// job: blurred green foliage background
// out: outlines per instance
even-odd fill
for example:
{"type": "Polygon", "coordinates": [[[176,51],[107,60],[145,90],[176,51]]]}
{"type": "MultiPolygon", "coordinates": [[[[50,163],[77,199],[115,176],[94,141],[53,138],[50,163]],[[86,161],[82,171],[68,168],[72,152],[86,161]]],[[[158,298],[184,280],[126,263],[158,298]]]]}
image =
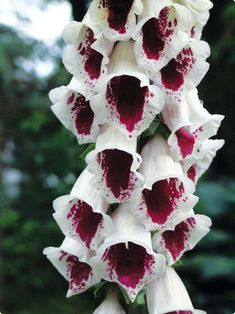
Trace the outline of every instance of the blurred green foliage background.
{"type": "MultiPolygon", "coordinates": [[[[62,66],[61,57],[62,40],[57,43],[55,49],[50,49],[43,43],[27,37],[15,29],[0,24],[0,192],[0,311],[4,314],[86,314],[91,313],[95,302],[92,291],[66,300],[67,282],[62,278],[42,254],[43,248],[50,245],[58,246],[64,238],[52,217],[52,200],[60,195],[69,193],[74,182],[85,165],[83,160],[79,157],[85,147],[77,145],[76,138],[60,124],[51,111],[47,94],[50,89],[68,83],[70,76],[62,66]],[[40,77],[33,68],[29,69],[23,65],[25,60],[50,60],[55,64],[53,72],[47,77],[40,77]]],[[[195,212],[209,215],[213,221],[212,231],[193,251],[186,254],[177,269],[186,284],[196,308],[205,310],[210,314],[232,314],[235,310],[235,168],[235,109],[234,105],[235,95],[235,5],[233,1],[225,1],[215,0],[210,19],[204,31],[203,39],[208,41],[212,49],[210,71],[199,86],[199,92],[206,108],[212,113],[220,113],[226,116],[217,137],[226,139],[226,145],[219,153],[210,169],[198,183],[197,194],[201,197],[195,212]]],[[[84,8],[81,0],[70,1],[75,18],[81,18],[84,8]]],[[[133,306],[129,313],[138,314],[137,308],[133,306]]],[[[42,0],[44,7],[51,1],[42,0]]],[[[139,313],[145,314],[143,307],[139,313]]]]}

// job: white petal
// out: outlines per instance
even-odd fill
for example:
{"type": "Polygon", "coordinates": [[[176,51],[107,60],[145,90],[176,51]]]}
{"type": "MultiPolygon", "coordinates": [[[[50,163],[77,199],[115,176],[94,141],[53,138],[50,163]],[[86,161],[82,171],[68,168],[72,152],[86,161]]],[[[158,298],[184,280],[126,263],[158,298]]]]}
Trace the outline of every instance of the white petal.
{"type": "Polygon", "coordinates": [[[133,37],[136,41],[135,46],[135,52],[137,60],[140,66],[149,71],[151,78],[154,78],[155,74],[173,58],[178,54],[188,40],[189,36],[187,35],[193,26],[193,20],[192,15],[186,7],[176,4],[171,1],[160,1],[156,3],[153,1],[144,0],[144,10],[139,18],[139,22],[133,35],[133,37]]]}
{"type": "Polygon", "coordinates": [[[164,254],[166,258],[169,265],[174,264],[183,254],[185,252],[192,249],[210,230],[211,223],[211,219],[209,217],[202,215],[193,215],[182,221],[176,225],[174,230],[168,230],[155,234],[153,238],[153,246],[155,250],[159,253],[164,254]]]}
{"type": "Polygon", "coordinates": [[[97,196],[97,191],[90,186],[89,180],[92,176],[86,169],[81,175],[75,185],[70,195],[65,195],[58,198],[52,203],[55,210],[53,216],[54,218],[65,235],[70,237],[75,240],[80,242],[89,249],[95,250],[107,234],[109,234],[112,228],[111,218],[107,215],[103,213],[108,210],[108,205],[99,194],[97,196]]]}
{"type": "Polygon", "coordinates": [[[162,92],[155,86],[150,86],[148,82],[148,77],[138,67],[134,59],[133,52],[133,46],[131,42],[119,43],[114,50],[109,67],[109,74],[102,82],[101,80],[97,86],[99,94],[91,98],[91,106],[97,117],[101,123],[108,123],[118,128],[130,138],[141,134],[150,124],[156,115],[162,110],[164,101],[162,92]]]}
{"type": "Polygon", "coordinates": [[[141,0],[136,0],[122,1],[122,3],[118,3],[114,0],[107,0],[102,2],[99,0],[94,0],[91,5],[89,9],[89,13],[92,19],[97,24],[99,28],[107,39],[111,41],[126,40],[130,39],[132,33],[136,23],[136,18],[135,14],[140,14],[143,8],[141,0]]]}
{"type": "Polygon", "coordinates": [[[197,197],[191,194],[195,188],[193,183],[184,175],[182,167],[179,162],[175,162],[170,154],[169,147],[165,139],[158,135],[157,135],[145,145],[142,151],[142,155],[143,161],[140,168],[140,173],[144,175],[145,181],[144,188],[142,191],[141,196],[137,205],[133,207],[133,212],[137,214],[147,230],[158,230],[166,228],[171,228],[175,225],[177,217],[184,217],[187,213],[196,203],[198,199],[197,197]]]}
{"type": "Polygon", "coordinates": [[[196,87],[209,69],[209,64],[204,60],[209,56],[210,52],[209,46],[205,41],[199,41],[191,40],[181,51],[176,58],[171,59],[170,62],[157,73],[154,79],[155,84],[164,90],[165,96],[167,103],[173,103],[177,102],[180,103],[185,93],[196,87]]]}
{"type": "Polygon", "coordinates": [[[197,155],[196,158],[192,158],[181,162],[185,173],[192,181],[196,183],[198,180],[205,172],[209,167],[213,160],[218,150],[221,149],[224,144],[224,140],[205,140],[202,144],[200,148],[200,154],[197,155]]]}
{"type": "Polygon", "coordinates": [[[185,98],[181,102],[180,104],[168,105],[168,104],[163,108],[162,114],[164,121],[172,133],[176,132],[179,128],[186,126],[190,126],[190,130],[193,132],[201,126],[211,118],[211,114],[204,108],[202,103],[198,97],[198,92],[196,88],[194,88],[186,94],[185,98]]]}
{"type": "Polygon", "coordinates": [[[94,113],[91,108],[89,100],[85,96],[84,90],[73,80],[67,87],[64,86],[51,90],[49,94],[50,99],[54,104],[50,107],[54,113],[66,128],[73,132],[77,139],[80,144],[86,143],[95,142],[97,136],[99,132],[99,127],[94,113]],[[68,86],[72,86],[76,87],[76,91],[72,89],[68,86]]]}
{"type": "Polygon", "coordinates": [[[204,11],[210,10],[213,6],[213,3],[209,0],[180,0],[180,4],[181,3],[196,13],[200,13],[204,11]]]}
{"type": "Polygon", "coordinates": [[[119,283],[126,291],[130,299],[133,301],[140,290],[144,285],[156,278],[161,276],[164,271],[165,265],[165,260],[163,255],[153,253],[151,246],[151,235],[144,230],[144,228],[128,210],[127,205],[123,204],[116,211],[113,216],[114,232],[106,238],[104,244],[97,250],[97,256],[91,259],[91,262],[94,268],[97,272],[97,275],[108,281],[119,283]]]}
{"type": "Polygon", "coordinates": [[[141,160],[140,155],[136,153],[136,139],[128,141],[126,137],[115,128],[105,125],[100,135],[97,139],[96,148],[86,156],[86,161],[88,164],[88,170],[95,175],[91,182],[93,186],[99,190],[102,195],[106,198],[109,203],[117,203],[129,200],[136,188],[143,184],[143,177],[136,171],[139,167],[141,160]]]}
{"type": "Polygon", "coordinates": [[[118,292],[116,287],[114,286],[110,286],[109,288],[108,286],[108,291],[106,296],[104,300],[93,313],[94,314],[125,314],[125,313],[118,300],[118,292]]]}
{"type": "Polygon", "coordinates": [[[63,56],[63,63],[68,71],[75,76],[75,78],[83,84],[87,92],[92,92],[94,86],[99,78],[106,74],[107,71],[106,66],[109,60],[108,57],[114,45],[105,39],[95,25],[88,14],[87,14],[82,23],[83,24],[74,22],[66,27],[64,31],[64,37],[66,42],[70,45],[65,48],[63,56]]]}
{"type": "Polygon", "coordinates": [[[183,283],[178,275],[172,267],[167,267],[164,275],[159,279],[152,281],[147,287],[146,295],[147,297],[147,303],[149,314],[164,314],[173,312],[175,313],[179,311],[183,313],[184,310],[186,314],[206,313],[203,311],[199,311],[194,309],[192,303],[190,299],[187,291],[183,283]]]}
{"type": "Polygon", "coordinates": [[[100,281],[100,278],[95,275],[89,263],[89,251],[84,247],[80,244],[73,240],[66,237],[64,241],[60,247],[51,247],[45,248],[43,252],[65,279],[69,281],[69,289],[67,293],[67,297],[77,294],[81,293],[100,281]]]}

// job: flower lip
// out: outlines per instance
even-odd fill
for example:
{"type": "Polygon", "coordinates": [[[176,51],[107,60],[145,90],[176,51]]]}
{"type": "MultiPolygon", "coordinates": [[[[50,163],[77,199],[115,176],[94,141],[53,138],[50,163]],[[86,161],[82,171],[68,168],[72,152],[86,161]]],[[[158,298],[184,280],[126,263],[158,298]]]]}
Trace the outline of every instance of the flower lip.
{"type": "Polygon", "coordinates": [[[89,153],[86,158],[86,163],[87,161],[89,171],[95,175],[91,182],[93,186],[96,186],[102,195],[106,198],[109,203],[117,203],[129,200],[136,189],[143,184],[143,177],[136,171],[140,164],[142,158],[135,152],[136,142],[136,138],[129,142],[124,135],[116,129],[107,125],[102,128],[101,136],[98,137],[95,150],[89,153]]]}
{"type": "Polygon", "coordinates": [[[95,117],[94,113],[91,108],[89,100],[84,96],[85,92],[82,88],[78,88],[79,92],[72,89],[71,90],[69,84],[67,87],[63,86],[50,91],[49,96],[53,104],[51,108],[54,113],[62,123],[63,125],[74,133],[77,139],[80,144],[85,143],[94,142],[97,136],[99,131],[99,127],[95,117]]]}
{"type": "Polygon", "coordinates": [[[109,65],[109,75],[104,79],[100,80],[96,87],[98,94],[91,98],[91,107],[100,123],[101,124],[108,123],[118,128],[129,138],[137,136],[148,127],[155,117],[162,109],[164,105],[163,92],[155,86],[149,84],[149,77],[137,66],[133,53],[133,42],[127,43],[120,43],[116,46],[109,65]]]}
{"type": "Polygon", "coordinates": [[[151,238],[150,233],[145,231],[143,226],[134,215],[130,212],[129,208],[130,204],[121,204],[115,211],[112,217],[113,221],[113,231],[104,241],[97,251],[97,256],[91,259],[91,262],[97,270],[97,274],[106,280],[119,283],[127,292],[131,300],[134,300],[138,292],[145,284],[163,273],[165,265],[165,260],[163,255],[154,253],[152,249],[151,238]]]}
{"type": "Polygon", "coordinates": [[[92,176],[86,169],[81,175],[75,185],[70,195],[65,195],[58,198],[52,203],[55,210],[53,216],[61,229],[65,235],[70,237],[75,240],[79,241],[89,249],[95,250],[102,241],[105,236],[111,231],[111,218],[105,214],[108,208],[108,204],[97,194],[89,184],[89,180],[92,176]]]}
{"type": "Polygon", "coordinates": [[[108,57],[111,52],[113,45],[113,43],[108,42],[102,35],[95,24],[91,19],[89,11],[84,18],[82,23],[71,22],[64,30],[64,39],[70,45],[65,48],[63,56],[63,62],[67,70],[76,77],[76,79],[84,84],[87,93],[91,93],[97,80],[107,72],[106,65],[109,61],[108,57]]]}
{"type": "Polygon", "coordinates": [[[170,265],[174,264],[186,251],[193,249],[196,244],[210,231],[211,221],[209,217],[203,215],[187,214],[182,220],[182,216],[179,220],[181,219],[175,226],[173,230],[164,230],[153,236],[153,246],[156,251],[165,255],[168,263],[170,265]]]}
{"type": "Polygon", "coordinates": [[[192,208],[196,203],[198,198],[193,195],[195,188],[194,184],[184,175],[183,170],[179,162],[176,162],[171,155],[168,144],[164,138],[159,135],[155,135],[144,147],[141,154],[143,160],[140,169],[140,173],[144,175],[145,181],[141,196],[138,200],[135,209],[135,213],[140,216],[141,221],[144,223],[146,230],[158,230],[166,228],[166,226],[173,227],[178,216],[184,215],[184,212],[187,212],[187,208],[192,208]]]}
{"type": "Polygon", "coordinates": [[[186,92],[187,92],[196,87],[209,69],[209,64],[204,60],[209,56],[210,52],[209,46],[206,42],[194,40],[192,39],[183,47],[176,57],[171,59],[166,66],[161,69],[160,72],[155,74],[154,81],[156,85],[164,89],[165,96],[168,103],[177,103],[181,102],[186,92]]]}
{"type": "Polygon", "coordinates": [[[136,18],[135,14],[140,14],[143,8],[142,1],[138,0],[124,0],[120,2],[113,0],[94,0],[89,9],[89,12],[92,18],[107,39],[113,42],[123,40],[129,40],[136,23],[136,18]]]}
{"type": "Polygon", "coordinates": [[[89,264],[89,251],[85,247],[70,238],[66,238],[60,247],[51,247],[45,248],[43,252],[51,262],[64,277],[69,283],[69,289],[67,293],[67,297],[77,294],[81,293],[100,281],[100,278],[94,275],[92,268],[89,264]]]}

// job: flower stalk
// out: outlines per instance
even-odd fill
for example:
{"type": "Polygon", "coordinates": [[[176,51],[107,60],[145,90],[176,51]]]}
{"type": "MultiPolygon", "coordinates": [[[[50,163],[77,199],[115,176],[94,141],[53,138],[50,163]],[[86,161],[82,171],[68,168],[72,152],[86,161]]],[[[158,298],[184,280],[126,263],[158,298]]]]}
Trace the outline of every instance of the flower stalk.
{"type": "Polygon", "coordinates": [[[211,221],[209,217],[196,213],[193,209],[199,198],[194,195],[198,179],[209,167],[218,150],[223,146],[224,141],[211,139],[217,132],[224,116],[216,114],[212,115],[204,108],[196,88],[210,67],[206,60],[210,53],[209,45],[201,39],[202,30],[208,19],[212,3],[208,0],[164,0],[157,3],[153,0],[93,0],[82,23],[72,22],[64,29],[63,36],[67,45],[63,57],[64,66],[73,75],[69,85],[53,89],[49,95],[52,102],[52,110],[64,126],[76,136],[79,144],[95,143],[94,149],[88,153],[85,159],[87,165],[75,184],[70,194],[58,197],[53,204],[55,212],[53,216],[66,238],[59,248],[51,247],[44,249],[45,255],[70,284],[67,296],[81,293],[100,283],[108,282],[106,297],[95,310],[93,314],[125,314],[119,302],[119,291],[125,290],[131,303],[137,298],[140,291],[146,291],[148,312],[152,314],[163,314],[180,313],[184,314],[205,313],[194,308],[185,287],[173,267],[186,251],[191,250],[210,231],[211,221]]]}

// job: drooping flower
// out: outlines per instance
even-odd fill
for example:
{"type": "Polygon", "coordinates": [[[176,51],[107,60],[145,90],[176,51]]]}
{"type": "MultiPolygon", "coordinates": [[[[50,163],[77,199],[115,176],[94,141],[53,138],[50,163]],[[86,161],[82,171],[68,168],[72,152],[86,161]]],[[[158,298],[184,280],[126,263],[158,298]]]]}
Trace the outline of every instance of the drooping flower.
{"type": "Polygon", "coordinates": [[[210,49],[208,44],[204,41],[200,41],[191,39],[184,47],[179,53],[176,57],[171,59],[166,66],[163,67],[160,71],[156,73],[154,80],[155,84],[161,88],[164,92],[165,98],[167,103],[176,102],[180,102],[183,98],[184,94],[197,86],[207,72],[209,68],[209,64],[205,61],[208,57],[210,53],[210,49]]]}
{"type": "Polygon", "coordinates": [[[95,284],[99,283],[102,278],[97,277],[89,262],[90,256],[90,252],[81,244],[71,239],[66,237],[61,246],[59,247],[48,247],[44,249],[43,254],[45,254],[50,261],[60,273],[69,283],[69,288],[67,293],[67,297],[82,293],[95,284]]]}
{"type": "Polygon", "coordinates": [[[136,189],[143,184],[143,177],[137,171],[141,162],[141,158],[139,154],[136,153],[136,139],[128,140],[125,135],[116,129],[108,125],[104,125],[100,134],[97,139],[96,148],[87,155],[86,160],[88,164],[88,170],[95,175],[91,182],[94,188],[98,189],[102,195],[106,198],[109,203],[117,203],[126,201],[130,199],[136,189]]]}
{"type": "Polygon", "coordinates": [[[214,158],[218,150],[221,149],[224,144],[224,140],[205,140],[200,147],[200,151],[199,152],[193,160],[193,158],[186,160],[181,161],[182,166],[185,174],[186,175],[196,184],[198,180],[202,175],[208,169],[214,158]]]}
{"type": "Polygon", "coordinates": [[[190,159],[195,160],[200,153],[201,147],[204,141],[208,140],[211,137],[217,134],[218,129],[224,116],[216,114],[210,115],[209,119],[199,127],[194,130],[193,125],[185,125],[181,127],[176,131],[171,134],[168,139],[168,144],[169,142],[171,152],[176,160],[181,160],[186,158],[190,160],[190,159]]]}
{"type": "Polygon", "coordinates": [[[79,144],[95,142],[97,136],[99,132],[99,127],[94,113],[91,108],[89,99],[86,98],[84,89],[80,85],[74,78],[68,86],[62,86],[54,89],[49,92],[49,97],[53,104],[51,108],[54,113],[66,128],[73,132],[77,138],[79,144]]]}
{"type": "Polygon", "coordinates": [[[109,61],[109,55],[113,47],[113,43],[104,38],[100,31],[94,23],[88,12],[82,22],[71,22],[65,29],[63,33],[64,40],[69,45],[64,49],[63,62],[66,68],[77,80],[83,84],[85,90],[89,93],[93,92],[93,88],[99,78],[105,75],[107,72],[106,66],[109,61]]]}
{"type": "Polygon", "coordinates": [[[183,283],[178,275],[175,270],[171,267],[167,267],[165,272],[163,276],[147,285],[146,293],[147,301],[148,313],[151,314],[206,314],[206,312],[199,310],[195,310],[190,299],[187,291],[183,283]]]}
{"type": "Polygon", "coordinates": [[[113,221],[113,232],[106,238],[104,242],[97,251],[97,257],[92,258],[91,262],[94,268],[97,272],[97,275],[108,281],[120,284],[126,291],[130,299],[133,301],[140,290],[146,284],[156,278],[160,277],[164,271],[165,265],[165,259],[163,255],[154,253],[152,249],[151,238],[151,234],[145,231],[143,225],[137,220],[136,216],[131,213],[129,209],[129,204],[126,203],[119,206],[114,213],[112,217],[113,221]]]}
{"type": "Polygon", "coordinates": [[[135,53],[138,64],[143,68],[148,70],[151,78],[154,78],[157,72],[163,67],[173,58],[177,56],[180,51],[190,38],[188,34],[193,25],[193,19],[188,9],[181,5],[177,4],[172,1],[160,1],[156,2],[152,0],[143,0],[144,8],[143,13],[138,17],[139,22],[133,35],[135,42],[135,53]]]}
{"type": "Polygon", "coordinates": [[[104,300],[96,309],[93,313],[94,314],[125,314],[125,313],[119,302],[118,297],[118,292],[117,287],[113,286],[115,285],[110,285],[107,290],[107,292],[106,296],[104,300]]]}
{"type": "Polygon", "coordinates": [[[136,24],[136,16],[142,12],[143,8],[142,1],[140,0],[124,0],[120,1],[112,0],[94,0],[91,4],[89,11],[90,15],[92,19],[97,25],[107,39],[111,41],[125,41],[130,39],[134,28],[136,24]]]}
{"type": "Polygon", "coordinates": [[[159,230],[165,228],[171,228],[175,225],[175,221],[185,214],[190,209],[196,204],[198,198],[192,194],[195,188],[194,185],[184,174],[181,166],[179,162],[174,161],[169,150],[169,146],[164,138],[156,134],[144,147],[141,154],[143,160],[140,169],[140,173],[145,177],[145,182],[138,205],[134,207],[134,212],[139,215],[147,230],[159,230]]]}
{"type": "Polygon", "coordinates": [[[192,215],[188,215],[188,217],[182,221],[178,222],[173,230],[164,230],[160,232],[155,234],[153,238],[153,246],[155,250],[159,253],[164,254],[169,265],[173,264],[187,251],[193,249],[196,244],[210,231],[211,222],[210,218],[204,215],[195,215],[192,211],[192,215]]]}
{"type": "Polygon", "coordinates": [[[139,135],[148,127],[155,117],[163,108],[163,95],[160,89],[155,86],[150,85],[149,79],[144,72],[138,66],[135,60],[133,52],[133,42],[121,42],[123,43],[118,43],[113,52],[109,66],[109,75],[99,81],[96,87],[98,94],[91,98],[91,106],[101,124],[108,123],[118,128],[130,138],[139,135]]]}
{"type": "Polygon", "coordinates": [[[111,232],[112,226],[111,218],[105,214],[108,209],[108,205],[98,192],[90,185],[90,181],[93,176],[86,168],[78,179],[69,195],[65,195],[58,198],[53,202],[53,205],[55,212],[53,216],[65,235],[70,237],[75,240],[82,242],[87,248],[95,250],[107,234],[111,232]]]}

